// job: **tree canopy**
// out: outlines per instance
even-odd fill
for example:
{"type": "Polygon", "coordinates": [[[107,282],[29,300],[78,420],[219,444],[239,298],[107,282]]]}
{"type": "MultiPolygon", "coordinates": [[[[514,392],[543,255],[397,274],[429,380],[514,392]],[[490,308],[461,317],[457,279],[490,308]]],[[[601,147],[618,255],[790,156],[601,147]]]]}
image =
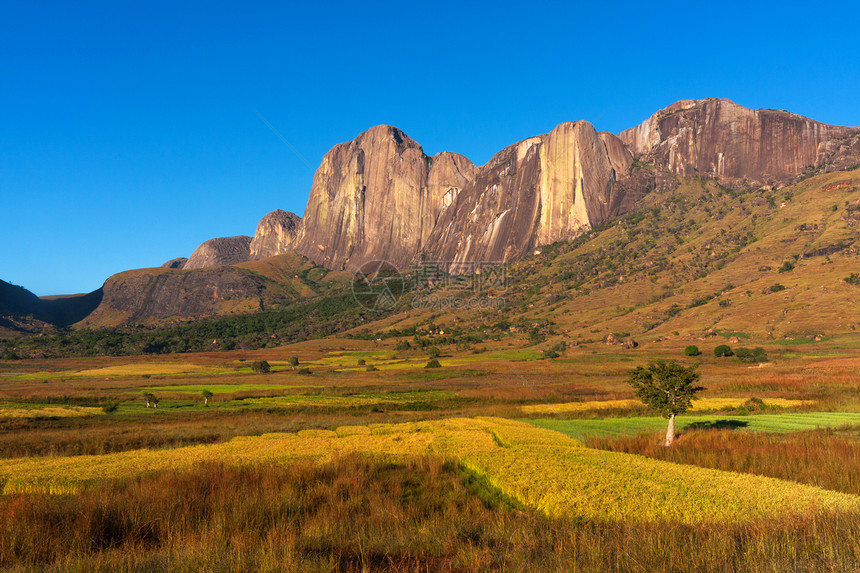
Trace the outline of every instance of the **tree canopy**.
{"type": "Polygon", "coordinates": [[[638,397],[648,406],[664,417],[668,417],[686,412],[691,406],[692,399],[696,392],[705,389],[696,385],[700,378],[700,374],[692,367],[686,367],[674,361],[658,361],[650,363],[647,367],[639,366],[630,372],[628,381],[635,391],[638,397]]]}
{"type": "Polygon", "coordinates": [[[686,367],[674,361],[658,361],[649,363],[647,367],[640,366],[630,371],[628,381],[635,391],[638,397],[649,407],[669,419],[666,437],[665,446],[671,446],[675,436],[674,423],[675,416],[685,412],[691,407],[692,399],[696,392],[705,389],[695,384],[699,381],[700,376],[694,367],[686,367]]]}

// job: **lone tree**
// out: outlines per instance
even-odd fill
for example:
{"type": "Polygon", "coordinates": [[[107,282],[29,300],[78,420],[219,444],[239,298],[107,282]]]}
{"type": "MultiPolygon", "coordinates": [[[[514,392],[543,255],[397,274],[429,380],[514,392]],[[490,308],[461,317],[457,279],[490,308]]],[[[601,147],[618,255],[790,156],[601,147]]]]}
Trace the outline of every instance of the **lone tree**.
{"type": "Polygon", "coordinates": [[[205,390],[201,391],[201,395],[204,399],[204,406],[208,406],[208,400],[213,397],[213,393],[209,390],[207,389],[203,389],[205,390]]]}
{"type": "Polygon", "coordinates": [[[289,357],[289,364],[292,370],[295,370],[298,365],[299,365],[299,361],[297,357],[296,356],[293,356],[289,357]]]}
{"type": "Polygon", "coordinates": [[[146,403],[146,408],[152,407],[153,402],[157,404],[157,401],[155,395],[151,393],[148,392],[143,394],[143,397],[146,403]]]}
{"type": "Polygon", "coordinates": [[[666,436],[665,447],[671,446],[675,437],[674,419],[676,415],[686,412],[691,406],[692,399],[696,392],[705,389],[695,384],[700,378],[699,374],[693,367],[686,367],[674,361],[658,361],[649,364],[647,368],[641,366],[630,371],[628,382],[635,390],[638,397],[648,406],[669,420],[666,436]]]}

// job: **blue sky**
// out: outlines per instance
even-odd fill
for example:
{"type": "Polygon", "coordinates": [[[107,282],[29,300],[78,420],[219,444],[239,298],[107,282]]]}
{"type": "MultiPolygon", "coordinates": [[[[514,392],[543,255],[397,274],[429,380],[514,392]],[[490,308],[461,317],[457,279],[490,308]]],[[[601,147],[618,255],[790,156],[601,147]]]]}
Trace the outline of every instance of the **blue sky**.
{"type": "Polygon", "coordinates": [[[745,106],[787,109],[831,124],[860,125],[860,49],[852,31],[860,12],[854,3],[663,3],[658,9],[651,3],[442,2],[421,4],[352,2],[240,4],[212,2],[43,2],[35,0],[0,5],[0,245],[0,279],[22,285],[41,295],[92,291],[116,271],[157,265],[176,256],[188,256],[199,243],[213,237],[253,233],[259,218],[277,208],[303,213],[314,171],[264,124],[258,112],[315,168],[328,148],[382,122],[399,126],[431,154],[444,150],[460,152],[479,165],[504,146],[569,120],[589,119],[598,129],[619,132],[680,98],[727,97],[745,106]]]}

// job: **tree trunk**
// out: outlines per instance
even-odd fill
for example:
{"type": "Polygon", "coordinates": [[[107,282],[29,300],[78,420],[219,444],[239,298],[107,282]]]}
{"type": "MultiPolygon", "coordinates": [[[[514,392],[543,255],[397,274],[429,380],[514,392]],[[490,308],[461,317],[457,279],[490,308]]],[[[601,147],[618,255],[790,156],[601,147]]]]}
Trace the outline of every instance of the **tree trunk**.
{"type": "Polygon", "coordinates": [[[671,446],[674,440],[675,436],[675,426],[674,422],[675,418],[675,414],[671,414],[669,418],[668,426],[666,434],[665,447],[671,446]]]}
{"type": "Polygon", "coordinates": [[[207,406],[208,406],[208,398],[204,398],[204,405],[207,406]]]}

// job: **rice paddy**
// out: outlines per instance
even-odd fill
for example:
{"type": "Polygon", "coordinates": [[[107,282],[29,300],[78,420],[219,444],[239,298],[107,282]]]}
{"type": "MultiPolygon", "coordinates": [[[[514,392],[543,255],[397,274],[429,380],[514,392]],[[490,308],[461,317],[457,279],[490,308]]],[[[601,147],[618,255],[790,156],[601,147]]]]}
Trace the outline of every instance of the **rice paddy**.
{"type": "Polygon", "coordinates": [[[685,523],[712,521],[736,521],[755,517],[818,510],[860,511],[860,498],[775,479],[674,464],[627,454],[590,449],[561,433],[510,420],[487,418],[463,419],[339,428],[335,430],[313,430],[236,438],[226,443],[164,450],[140,450],[97,456],[13,459],[0,461],[0,473],[4,494],[27,492],[66,493],[100,480],[127,478],[165,470],[180,471],[190,469],[195,463],[217,461],[240,465],[311,459],[325,461],[354,452],[389,457],[433,454],[455,459],[505,495],[548,516],[576,517],[591,520],[679,521],[685,523]]]}

